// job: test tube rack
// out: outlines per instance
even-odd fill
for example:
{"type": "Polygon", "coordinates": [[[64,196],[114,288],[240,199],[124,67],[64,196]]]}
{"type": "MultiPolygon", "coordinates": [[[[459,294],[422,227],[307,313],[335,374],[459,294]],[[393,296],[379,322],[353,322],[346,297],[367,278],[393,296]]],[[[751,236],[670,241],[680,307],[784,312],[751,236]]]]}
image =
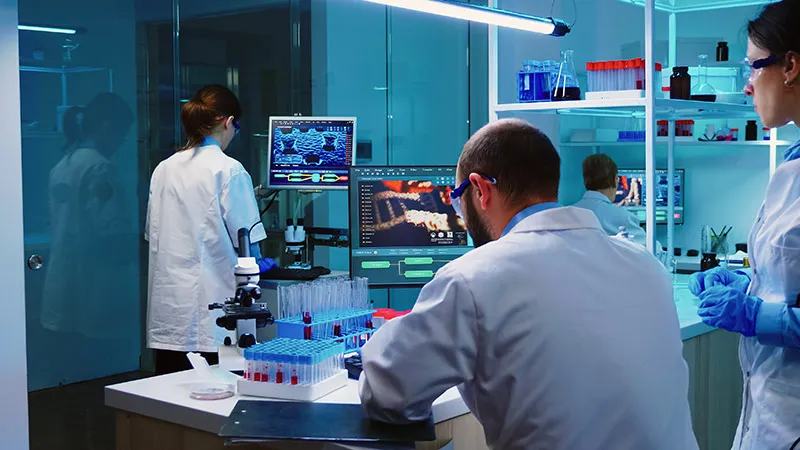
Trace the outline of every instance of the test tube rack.
{"type": "Polygon", "coordinates": [[[278,337],[303,340],[345,342],[347,351],[363,346],[374,331],[373,326],[373,315],[376,310],[359,308],[345,308],[334,310],[303,314],[276,320],[278,337]]]}
{"type": "Polygon", "coordinates": [[[344,368],[343,354],[345,350],[345,342],[323,341],[314,341],[280,338],[256,345],[245,350],[245,377],[237,381],[239,394],[244,395],[299,401],[313,401],[345,386],[348,379],[347,372],[344,368]]]}

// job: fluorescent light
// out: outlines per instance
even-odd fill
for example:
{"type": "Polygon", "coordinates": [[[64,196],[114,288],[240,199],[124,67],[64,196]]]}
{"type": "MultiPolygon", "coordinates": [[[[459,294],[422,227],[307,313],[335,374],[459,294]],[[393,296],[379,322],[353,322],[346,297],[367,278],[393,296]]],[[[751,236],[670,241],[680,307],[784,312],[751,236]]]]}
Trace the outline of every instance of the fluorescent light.
{"type": "Polygon", "coordinates": [[[44,32],[49,33],[66,34],[73,35],[77,33],[77,30],[73,29],[62,28],[48,27],[37,26],[23,25],[18,25],[18,30],[23,31],[44,32]]]}
{"type": "Polygon", "coordinates": [[[364,0],[369,2],[428,13],[441,16],[455,18],[543,34],[557,36],[562,36],[570,31],[569,27],[562,21],[555,19],[532,16],[450,0],[364,0]]]}

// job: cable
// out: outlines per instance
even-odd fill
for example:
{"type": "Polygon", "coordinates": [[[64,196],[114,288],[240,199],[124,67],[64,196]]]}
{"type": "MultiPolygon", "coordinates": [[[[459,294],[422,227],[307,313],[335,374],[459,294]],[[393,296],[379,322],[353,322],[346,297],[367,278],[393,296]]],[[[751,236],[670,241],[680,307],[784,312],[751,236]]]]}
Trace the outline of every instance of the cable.
{"type": "MultiPolygon", "coordinates": [[[[568,25],[571,30],[577,22],[577,11],[578,11],[577,7],[576,0],[573,0],[574,18],[572,24],[568,25]]],[[[554,8],[556,1],[557,0],[553,0],[552,5],[551,3],[550,17],[553,17],[554,8]]]]}
{"type": "Polygon", "coordinates": [[[798,437],[790,448],[789,450],[795,450],[795,449],[800,442],[800,437],[798,437]]]}
{"type": "Polygon", "coordinates": [[[269,194],[264,198],[269,200],[265,208],[263,208],[260,212],[260,217],[264,215],[269,209],[272,205],[276,199],[280,191],[276,190],[275,191],[269,194]]]}

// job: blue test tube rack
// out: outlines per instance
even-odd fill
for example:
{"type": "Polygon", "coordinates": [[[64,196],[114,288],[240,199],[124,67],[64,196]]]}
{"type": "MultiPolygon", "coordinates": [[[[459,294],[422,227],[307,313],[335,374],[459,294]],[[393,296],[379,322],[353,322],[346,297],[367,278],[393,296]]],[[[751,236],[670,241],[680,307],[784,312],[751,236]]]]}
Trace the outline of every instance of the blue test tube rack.
{"type": "Polygon", "coordinates": [[[344,338],[365,335],[364,342],[374,331],[372,327],[374,309],[349,308],[318,312],[313,314],[310,321],[301,315],[276,320],[278,338],[287,338],[303,340],[326,341],[330,340],[337,341],[344,338]]]}
{"type": "Polygon", "coordinates": [[[344,369],[344,354],[346,346],[344,342],[328,341],[315,341],[281,338],[276,339],[258,344],[245,350],[245,377],[239,381],[239,390],[241,394],[273,398],[312,401],[347,384],[347,373],[344,369]]]}

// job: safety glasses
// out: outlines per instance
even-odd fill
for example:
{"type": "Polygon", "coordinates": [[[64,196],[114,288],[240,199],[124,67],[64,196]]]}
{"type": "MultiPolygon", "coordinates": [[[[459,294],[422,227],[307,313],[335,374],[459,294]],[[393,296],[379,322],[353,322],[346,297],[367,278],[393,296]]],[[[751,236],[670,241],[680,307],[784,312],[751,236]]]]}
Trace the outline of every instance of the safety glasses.
{"type": "Polygon", "coordinates": [[[235,135],[238,135],[240,131],[240,125],[238,121],[239,120],[233,120],[232,123],[235,129],[235,135]]]}
{"type": "MultiPolygon", "coordinates": [[[[466,189],[470,184],[469,178],[467,178],[458,186],[450,193],[450,197],[452,205],[457,215],[463,218],[464,217],[462,212],[461,205],[461,199],[466,189]]],[[[493,177],[481,174],[478,174],[483,178],[490,182],[492,184],[497,184],[497,180],[493,177]]]]}
{"type": "Polygon", "coordinates": [[[764,68],[774,65],[781,61],[783,57],[782,56],[773,54],[765,58],[750,61],[746,59],[744,61],[746,75],[748,83],[752,84],[754,80],[758,78],[764,68]]]}

